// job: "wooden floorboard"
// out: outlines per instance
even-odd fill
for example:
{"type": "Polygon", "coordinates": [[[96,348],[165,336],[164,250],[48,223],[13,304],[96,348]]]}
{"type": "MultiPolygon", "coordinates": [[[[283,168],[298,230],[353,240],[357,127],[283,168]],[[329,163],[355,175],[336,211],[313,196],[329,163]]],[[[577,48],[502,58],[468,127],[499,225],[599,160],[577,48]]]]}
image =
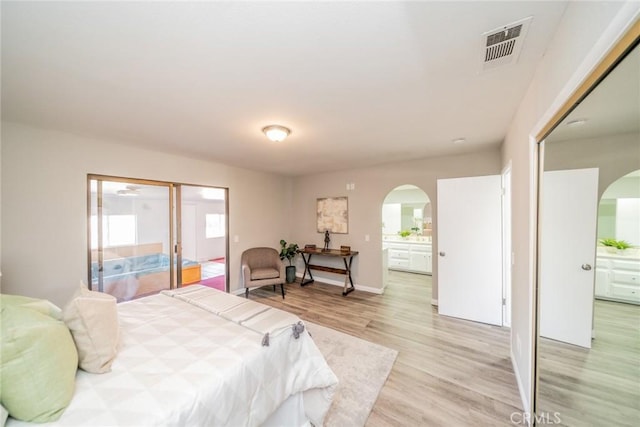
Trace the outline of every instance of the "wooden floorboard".
{"type": "Polygon", "coordinates": [[[596,334],[590,350],[546,339],[541,339],[539,366],[540,371],[538,413],[558,413],[563,425],[590,426],[640,426],[640,306],[636,305],[596,300],[594,311],[595,330],[596,334]]]}
{"type": "Polygon", "coordinates": [[[251,291],[250,299],[292,312],[302,318],[400,351],[397,360],[367,422],[367,426],[454,426],[513,425],[510,420],[512,413],[521,413],[521,403],[509,355],[509,329],[440,316],[431,304],[431,276],[391,271],[384,296],[356,291],[345,297],[341,296],[342,288],[317,282],[309,286],[301,287],[298,283],[286,285],[286,299],[268,287],[251,291]]]}

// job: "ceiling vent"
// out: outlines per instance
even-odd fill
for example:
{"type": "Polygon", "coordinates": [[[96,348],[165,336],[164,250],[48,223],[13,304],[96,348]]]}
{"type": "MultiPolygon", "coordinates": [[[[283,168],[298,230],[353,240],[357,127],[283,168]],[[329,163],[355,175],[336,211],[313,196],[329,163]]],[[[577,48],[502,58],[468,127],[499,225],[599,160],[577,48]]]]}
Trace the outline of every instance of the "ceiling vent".
{"type": "Polygon", "coordinates": [[[486,32],[482,34],[483,52],[482,70],[488,70],[507,65],[516,63],[523,45],[528,29],[530,23],[533,17],[528,17],[507,25],[486,32]]]}

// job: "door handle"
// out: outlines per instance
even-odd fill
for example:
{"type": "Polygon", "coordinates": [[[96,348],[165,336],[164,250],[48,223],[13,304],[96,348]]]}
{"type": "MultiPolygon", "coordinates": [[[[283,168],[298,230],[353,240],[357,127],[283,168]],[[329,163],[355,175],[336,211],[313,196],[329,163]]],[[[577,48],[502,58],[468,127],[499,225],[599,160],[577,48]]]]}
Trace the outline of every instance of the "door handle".
{"type": "Polygon", "coordinates": [[[592,268],[593,267],[589,264],[583,264],[581,267],[582,269],[586,271],[590,271],[592,268]]]}
{"type": "Polygon", "coordinates": [[[443,257],[447,254],[443,251],[440,251],[439,254],[439,256],[443,257]]]}

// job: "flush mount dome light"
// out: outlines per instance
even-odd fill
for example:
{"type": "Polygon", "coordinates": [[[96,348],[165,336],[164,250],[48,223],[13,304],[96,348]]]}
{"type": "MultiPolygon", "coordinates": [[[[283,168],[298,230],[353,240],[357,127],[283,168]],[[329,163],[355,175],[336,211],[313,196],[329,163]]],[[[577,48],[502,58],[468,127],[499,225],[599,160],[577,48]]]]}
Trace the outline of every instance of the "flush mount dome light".
{"type": "Polygon", "coordinates": [[[587,119],[577,119],[569,121],[565,124],[569,127],[578,127],[584,125],[587,121],[587,119]]]}
{"type": "Polygon", "coordinates": [[[277,125],[269,125],[262,129],[263,133],[273,142],[281,142],[291,133],[290,129],[283,126],[277,125]]]}

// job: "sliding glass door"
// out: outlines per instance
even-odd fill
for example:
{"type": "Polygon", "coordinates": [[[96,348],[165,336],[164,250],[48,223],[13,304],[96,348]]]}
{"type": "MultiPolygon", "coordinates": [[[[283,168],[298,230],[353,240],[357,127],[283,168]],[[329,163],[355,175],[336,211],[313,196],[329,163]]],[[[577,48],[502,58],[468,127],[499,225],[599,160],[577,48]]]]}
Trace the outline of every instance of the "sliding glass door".
{"type": "Polygon", "coordinates": [[[114,295],[120,302],[156,293],[162,290],[195,284],[202,284],[227,292],[228,265],[227,260],[227,189],[202,187],[172,183],[88,175],[88,266],[90,289],[114,295]]]}
{"type": "MultiPolygon", "coordinates": [[[[193,265],[194,260],[199,266],[200,270],[199,283],[223,291],[228,291],[227,280],[228,276],[227,249],[227,189],[217,188],[181,185],[179,191],[181,195],[180,199],[181,244],[183,265],[193,265]]],[[[193,266],[190,272],[187,267],[183,268],[182,277],[182,283],[186,285],[195,282],[196,278],[193,270],[199,267],[193,266]]]]}
{"type": "Polygon", "coordinates": [[[113,295],[120,301],[128,300],[172,288],[173,258],[171,224],[173,216],[171,206],[171,185],[150,184],[140,181],[106,179],[96,178],[90,180],[90,213],[89,218],[90,264],[91,288],[113,295]]]}

